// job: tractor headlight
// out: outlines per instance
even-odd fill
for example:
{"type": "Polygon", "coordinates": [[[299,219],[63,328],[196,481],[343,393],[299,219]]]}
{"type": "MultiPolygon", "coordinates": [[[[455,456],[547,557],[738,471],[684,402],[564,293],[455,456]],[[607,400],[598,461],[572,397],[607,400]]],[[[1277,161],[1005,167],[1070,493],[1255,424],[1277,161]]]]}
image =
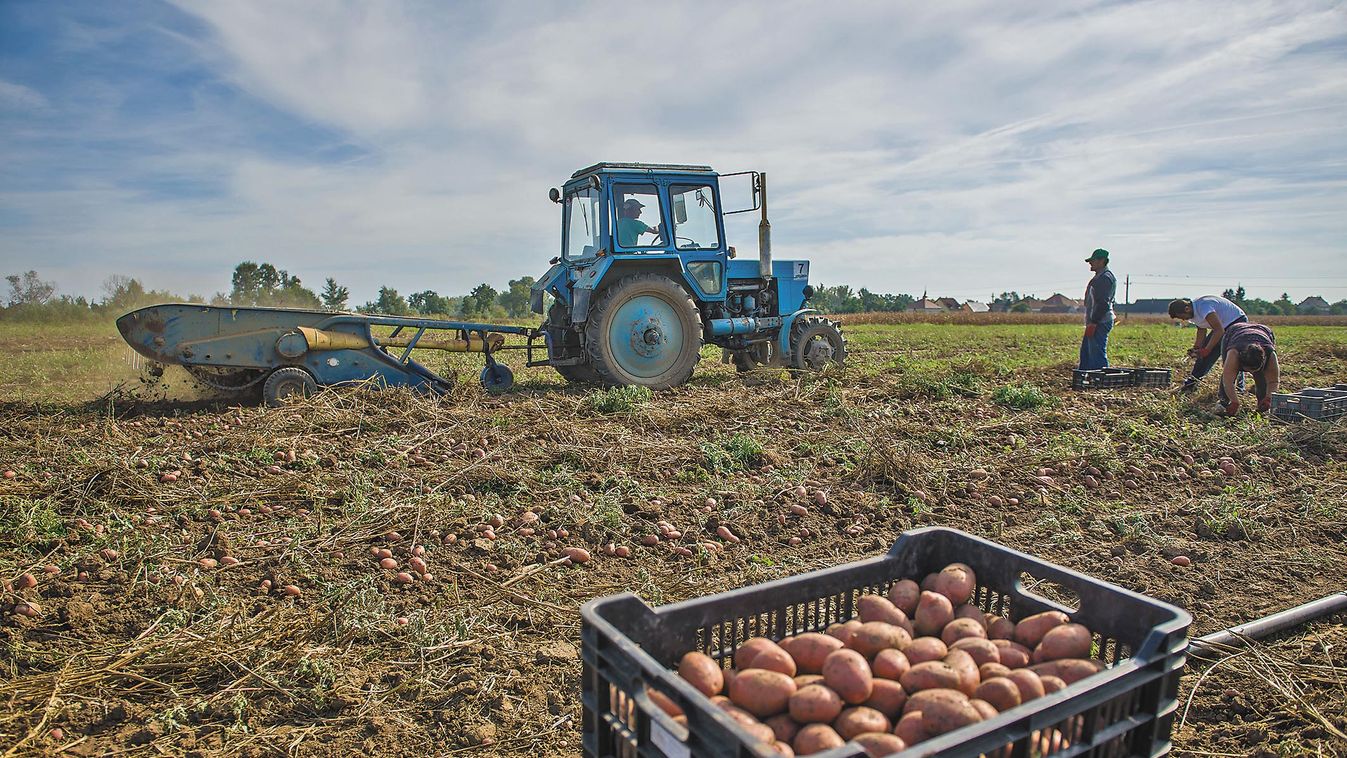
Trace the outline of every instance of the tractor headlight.
{"type": "Polygon", "coordinates": [[[715,295],[719,293],[722,287],[723,275],[723,267],[721,261],[699,261],[687,263],[687,270],[697,284],[706,295],[715,295]]]}

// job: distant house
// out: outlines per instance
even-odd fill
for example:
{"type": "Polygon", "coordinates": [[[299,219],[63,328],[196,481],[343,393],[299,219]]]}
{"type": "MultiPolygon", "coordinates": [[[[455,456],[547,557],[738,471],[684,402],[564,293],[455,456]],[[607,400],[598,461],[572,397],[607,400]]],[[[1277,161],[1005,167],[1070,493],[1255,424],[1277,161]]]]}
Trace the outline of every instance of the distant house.
{"type": "Polygon", "coordinates": [[[1029,312],[1033,312],[1035,313],[1042,312],[1042,310],[1045,305],[1045,301],[1034,298],[1023,298],[1014,305],[1013,308],[1017,308],[1021,305],[1025,306],[1029,312]]]}
{"type": "Polygon", "coordinates": [[[1083,302],[1074,300],[1059,293],[1056,293],[1044,301],[1038,312],[1047,313],[1079,313],[1083,311],[1083,302]]]}
{"type": "Polygon", "coordinates": [[[1168,306],[1172,299],[1170,298],[1149,298],[1147,299],[1139,299],[1129,304],[1119,307],[1119,310],[1127,313],[1140,314],[1168,314],[1168,306]]]}
{"type": "Polygon", "coordinates": [[[986,304],[978,301],[968,300],[961,306],[960,310],[964,312],[977,313],[985,313],[990,311],[990,307],[986,304]]]}
{"type": "Polygon", "coordinates": [[[1300,315],[1328,315],[1331,311],[1331,306],[1324,298],[1317,296],[1312,296],[1306,298],[1296,306],[1296,312],[1300,315]]]}
{"type": "Polygon", "coordinates": [[[911,305],[908,310],[917,312],[934,313],[944,312],[948,309],[938,301],[929,299],[924,297],[911,305]]]}
{"type": "Polygon", "coordinates": [[[944,297],[942,298],[936,298],[936,302],[940,304],[946,310],[959,310],[961,306],[957,299],[949,297],[944,297]]]}

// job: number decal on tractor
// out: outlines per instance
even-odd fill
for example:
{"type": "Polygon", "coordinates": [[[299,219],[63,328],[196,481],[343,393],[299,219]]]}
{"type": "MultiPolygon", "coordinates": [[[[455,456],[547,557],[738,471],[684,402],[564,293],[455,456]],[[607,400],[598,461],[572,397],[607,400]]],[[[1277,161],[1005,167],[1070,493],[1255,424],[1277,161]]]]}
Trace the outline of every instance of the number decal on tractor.
{"type": "Polygon", "coordinates": [[[808,280],[809,272],[809,261],[795,261],[793,277],[796,280],[808,280]]]}

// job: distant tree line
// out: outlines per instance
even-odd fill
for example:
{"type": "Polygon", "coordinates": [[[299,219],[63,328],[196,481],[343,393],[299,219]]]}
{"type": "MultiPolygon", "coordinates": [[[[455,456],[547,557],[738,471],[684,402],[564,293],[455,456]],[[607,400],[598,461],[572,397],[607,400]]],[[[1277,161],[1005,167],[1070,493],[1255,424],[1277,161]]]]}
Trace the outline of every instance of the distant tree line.
{"type": "MultiPolygon", "coordinates": [[[[1290,299],[1288,293],[1282,293],[1279,299],[1272,301],[1255,298],[1247,298],[1245,290],[1241,284],[1236,287],[1224,290],[1221,296],[1236,303],[1247,313],[1251,315],[1294,315],[1298,313],[1297,304],[1290,299]]],[[[1330,315],[1347,315],[1347,298],[1329,305],[1329,311],[1330,315]]]]}
{"type": "Polygon", "coordinates": [[[810,306],[822,312],[839,314],[869,312],[890,312],[907,310],[916,300],[913,296],[905,294],[887,294],[875,293],[863,287],[854,291],[849,285],[836,285],[831,287],[819,285],[809,302],[810,306]]]}

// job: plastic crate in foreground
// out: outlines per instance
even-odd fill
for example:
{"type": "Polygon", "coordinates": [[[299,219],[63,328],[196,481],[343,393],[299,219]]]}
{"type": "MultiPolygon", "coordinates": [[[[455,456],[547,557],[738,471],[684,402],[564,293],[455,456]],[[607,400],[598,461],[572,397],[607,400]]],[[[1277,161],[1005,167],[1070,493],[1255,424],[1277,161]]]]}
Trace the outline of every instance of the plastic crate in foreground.
{"type": "MultiPolygon", "coordinates": [[[[699,649],[728,666],[739,643],[755,635],[777,639],[807,631],[819,631],[855,616],[855,600],[865,594],[885,594],[897,579],[920,578],[955,561],[971,565],[979,581],[972,603],[1015,620],[1046,610],[1061,610],[1094,631],[1099,655],[1110,667],[1059,692],[1010,709],[992,719],[925,741],[899,754],[903,756],[977,756],[1015,747],[1005,755],[1159,756],[1168,752],[1179,678],[1186,658],[1189,617],[1186,611],[956,530],[932,527],[904,533],[885,556],[652,609],[631,592],[596,600],[582,607],[583,675],[583,748],[586,756],[698,756],[770,758],[775,755],[671,670],[685,652],[699,649]],[[1070,746],[1055,753],[1031,749],[1031,734],[1056,728],[1070,739],[1070,746]],[[689,724],[680,727],[651,701],[645,687],[660,690],[684,710],[689,724]],[[1056,588],[1058,596],[1075,596],[1074,609],[1031,592],[1025,583],[1056,588]]],[[[865,751],[852,743],[817,755],[826,758],[859,758],[865,751]]]]}
{"type": "Polygon", "coordinates": [[[1139,367],[1132,369],[1133,386],[1146,387],[1166,387],[1170,386],[1172,379],[1171,369],[1163,368],[1155,368],[1139,367]]]}
{"type": "Polygon", "coordinates": [[[1096,370],[1086,370],[1074,369],[1072,377],[1072,388],[1078,390],[1093,389],[1124,388],[1133,386],[1133,373],[1131,369],[1119,368],[1107,368],[1096,370]]]}
{"type": "Polygon", "coordinates": [[[1347,415],[1347,384],[1338,384],[1330,388],[1307,388],[1295,393],[1273,393],[1271,400],[1271,414],[1282,421],[1297,421],[1303,419],[1327,421],[1347,415]]]}

